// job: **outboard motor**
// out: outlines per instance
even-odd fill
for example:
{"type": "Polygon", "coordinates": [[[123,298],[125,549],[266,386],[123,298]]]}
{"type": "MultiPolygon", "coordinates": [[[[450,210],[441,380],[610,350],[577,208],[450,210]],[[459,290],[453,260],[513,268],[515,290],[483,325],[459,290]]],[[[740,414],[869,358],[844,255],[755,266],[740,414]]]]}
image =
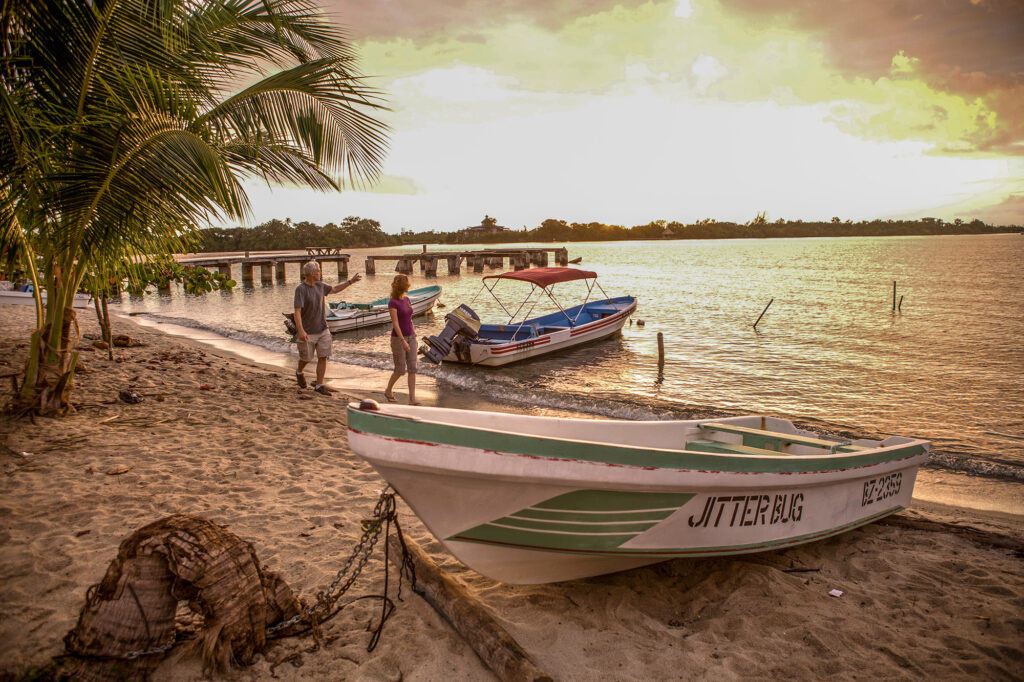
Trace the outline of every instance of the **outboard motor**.
{"type": "Polygon", "coordinates": [[[425,358],[436,364],[441,364],[443,360],[451,352],[453,344],[468,346],[468,342],[476,339],[481,325],[479,317],[465,304],[459,306],[445,316],[446,326],[439,335],[427,337],[426,342],[420,349],[425,358]]]}

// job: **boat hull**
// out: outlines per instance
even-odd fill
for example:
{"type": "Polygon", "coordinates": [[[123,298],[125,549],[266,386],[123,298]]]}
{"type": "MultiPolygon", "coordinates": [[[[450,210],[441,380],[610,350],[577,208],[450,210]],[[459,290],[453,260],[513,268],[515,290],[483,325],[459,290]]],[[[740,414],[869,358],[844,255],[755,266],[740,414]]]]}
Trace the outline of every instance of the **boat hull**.
{"type": "MultiPolygon", "coordinates": [[[[386,299],[381,305],[376,305],[371,311],[359,312],[345,316],[339,316],[332,313],[326,317],[328,327],[332,333],[342,332],[390,323],[391,321],[386,299]]],[[[415,291],[409,293],[414,316],[426,313],[432,308],[441,295],[441,287],[430,287],[431,293],[421,296],[415,296],[415,291]]]]}
{"type": "Polygon", "coordinates": [[[859,446],[855,451],[831,454],[730,455],[665,448],[660,446],[699,432],[698,422],[627,422],[608,420],[569,420],[469,412],[477,426],[460,426],[449,410],[439,408],[362,410],[349,406],[349,442],[401,495],[450,553],[477,572],[505,583],[526,584],[562,581],[613,572],[674,558],[740,554],[788,547],[826,538],[874,521],[909,506],[918,467],[927,453],[927,442],[893,437],[875,447],[859,446]],[[618,444],[555,437],[568,426],[592,433],[618,433],[618,444]]]}

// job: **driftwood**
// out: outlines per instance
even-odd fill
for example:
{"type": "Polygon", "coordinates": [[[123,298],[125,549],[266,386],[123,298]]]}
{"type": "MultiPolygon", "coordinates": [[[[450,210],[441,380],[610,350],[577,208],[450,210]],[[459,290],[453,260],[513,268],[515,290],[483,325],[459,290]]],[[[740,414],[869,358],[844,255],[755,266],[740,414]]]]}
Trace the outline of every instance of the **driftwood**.
{"type": "Polygon", "coordinates": [[[112,561],[102,581],[90,588],[76,627],[63,638],[69,657],[64,672],[77,680],[145,679],[158,666],[164,650],[175,641],[175,614],[179,601],[186,601],[193,612],[201,616],[204,625],[198,637],[190,643],[192,652],[201,654],[206,670],[224,670],[231,661],[246,665],[266,646],[266,626],[297,614],[300,606],[288,585],[278,575],[261,570],[253,547],[222,527],[198,516],[175,515],[141,528],[121,543],[117,558],[112,561]]]}
{"type": "MultiPolygon", "coordinates": [[[[415,568],[416,583],[413,588],[420,595],[449,622],[460,635],[474,650],[484,663],[503,681],[552,682],[552,678],[541,670],[503,627],[471,596],[465,588],[446,573],[410,538],[405,537],[405,546],[415,568]]],[[[393,534],[389,539],[390,556],[400,567],[403,555],[401,541],[393,534]]]]}

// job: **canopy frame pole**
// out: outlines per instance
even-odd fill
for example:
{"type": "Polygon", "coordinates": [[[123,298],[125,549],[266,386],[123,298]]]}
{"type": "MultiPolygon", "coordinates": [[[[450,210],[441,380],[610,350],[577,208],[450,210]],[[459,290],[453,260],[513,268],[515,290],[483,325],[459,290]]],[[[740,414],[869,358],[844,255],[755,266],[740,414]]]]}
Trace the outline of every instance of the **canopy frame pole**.
{"type": "Polygon", "coordinates": [[[570,326],[575,326],[579,316],[583,311],[586,305],[589,301],[590,295],[592,294],[593,288],[597,284],[596,279],[592,280],[587,280],[586,279],[587,293],[584,300],[580,305],[575,318],[570,319],[568,315],[563,310],[563,314],[570,320],[570,326]],[[591,281],[594,283],[590,284],[591,281]]]}
{"type": "MultiPolygon", "coordinates": [[[[571,318],[568,314],[562,307],[558,300],[554,296],[552,292],[547,289],[549,288],[543,288],[544,291],[552,302],[556,305],[561,313],[565,316],[568,322],[570,327],[575,326],[575,320],[571,318]]],[[[552,290],[555,285],[551,285],[552,290]]]]}
{"type": "MultiPolygon", "coordinates": [[[[520,305],[516,312],[510,315],[507,325],[511,325],[520,312],[526,304],[532,297],[537,287],[531,283],[531,289],[528,295],[520,305]]],[[[515,329],[516,333],[523,325],[527,318],[525,315],[517,328],[515,329]]],[[[537,303],[535,302],[530,309],[530,313],[535,308],[537,303]]]]}
{"type": "Polygon", "coordinates": [[[482,288],[473,299],[470,303],[473,303],[479,295],[480,291],[486,288],[492,297],[498,304],[506,315],[510,315],[511,316],[501,300],[493,293],[493,289],[497,286],[499,280],[496,280],[492,286],[487,285],[486,281],[483,282],[482,288]]]}

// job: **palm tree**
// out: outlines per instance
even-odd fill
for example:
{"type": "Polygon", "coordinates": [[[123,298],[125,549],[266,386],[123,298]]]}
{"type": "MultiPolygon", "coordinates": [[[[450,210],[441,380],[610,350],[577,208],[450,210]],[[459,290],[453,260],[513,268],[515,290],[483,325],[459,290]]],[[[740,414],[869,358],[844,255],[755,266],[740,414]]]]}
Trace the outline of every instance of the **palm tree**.
{"type": "Polygon", "coordinates": [[[77,325],[70,303],[90,272],[110,270],[111,263],[137,261],[155,253],[177,251],[213,218],[243,219],[250,211],[242,181],[254,177],[336,191],[346,182],[372,181],[379,173],[387,145],[387,128],[372,116],[384,107],[379,94],[354,71],[354,53],[340,30],[330,24],[313,4],[297,0],[0,0],[0,251],[17,252],[28,265],[37,292],[45,291],[46,305],[37,297],[37,322],[18,406],[42,414],[67,412],[76,357],[77,325]]]}

